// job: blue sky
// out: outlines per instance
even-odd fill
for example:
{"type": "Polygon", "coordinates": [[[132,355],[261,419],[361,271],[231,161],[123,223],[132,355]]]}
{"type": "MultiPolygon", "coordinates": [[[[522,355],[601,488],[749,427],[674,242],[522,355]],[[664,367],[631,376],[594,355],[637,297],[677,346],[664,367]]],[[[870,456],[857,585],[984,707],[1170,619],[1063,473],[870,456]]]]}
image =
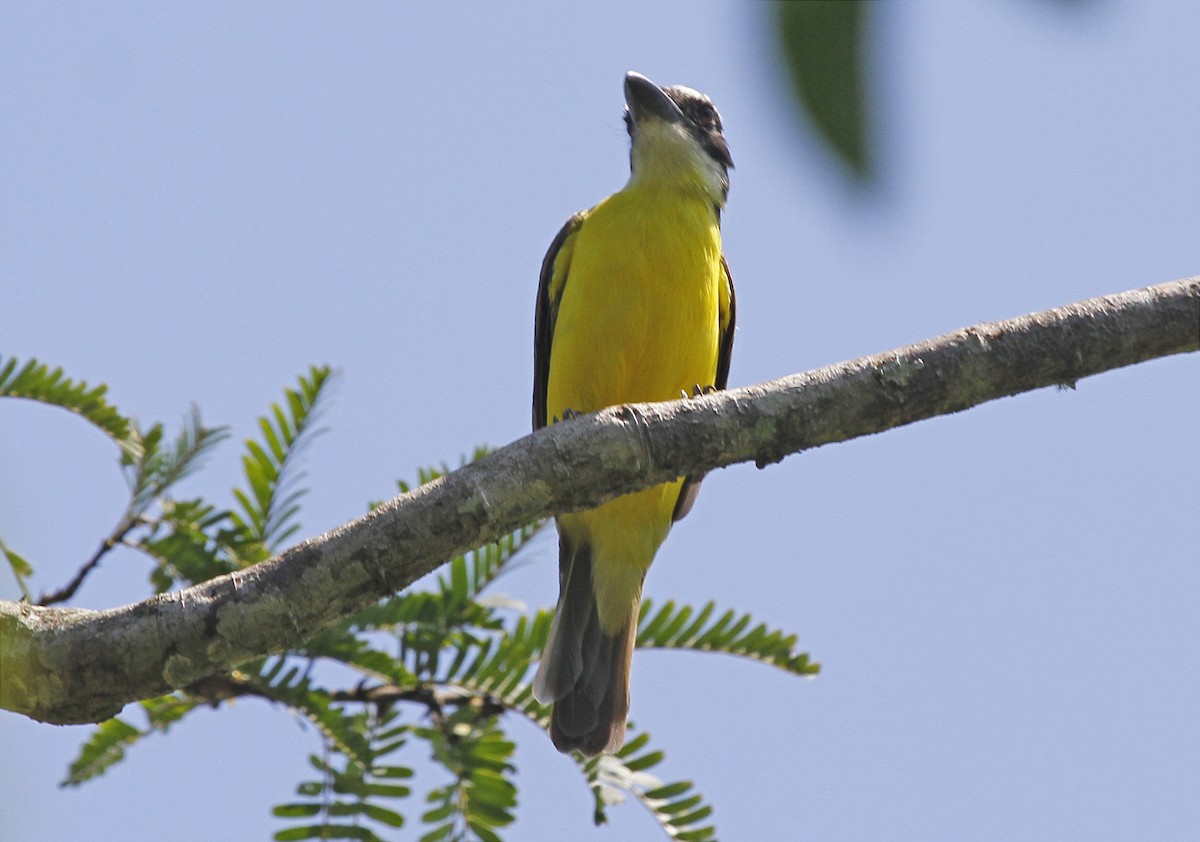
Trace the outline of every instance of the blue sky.
{"type": "MultiPolygon", "coordinates": [[[[765,6],[726,3],[533,5],[144,3],[6,4],[0,15],[0,351],[61,365],[74,377],[109,383],[115,404],[145,422],[178,420],[191,403],[235,433],[187,489],[222,502],[239,476],[237,440],[253,434],[253,419],[312,362],[342,369],[325,434],[308,453],[304,536],[352,519],[422,466],[527,432],[535,277],[544,251],[566,216],[621,187],[627,174],[620,79],[627,69],[707,91],[721,109],[736,167],[723,233],[740,303],[731,385],[742,385],[894,347],[968,325],[1200,273],[1199,7],[1186,3],[949,1],[878,4],[870,56],[882,183],[870,196],[848,190],[837,165],[796,121],[781,89],[765,6]]],[[[1159,361],[803,455],[763,471],[741,465],[710,476],[693,514],[671,534],[646,582],[650,597],[725,604],[797,633],[824,673],[807,682],[735,658],[653,652],[635,658],[632,717],[669,753],[663,776],[694,778],[726,839],[1193,839],[1200,822],[1200,645],[1197,641],[1200,358],[1159,361]]],[[[0,713],[0,836],[6,839],[263,839],[279,827],[268,807],[288,798],[318,737],[283,712],[246,700],[221,713],[201,712],[81,790],[55,788],[87,729],[50,727],[0,713]]],[[[0,407],[0,536],[35,562],[42,590],[64,582],[120,515],[124,491],[110,444],[67,414],[11,401],[0,407]]],[[[589,795],[573,769],[530,725],[514,723],[521,798],[514,840],[655,838],[652,820],[634,803],[614,811],[612,828],[592,830],[589,795]]],[[[144,596],[145,564],[115,554],[81,590],[75,605],[106,608],[144,596]]],[[[554,542],[546,535],[502,589],[536,606],[553,602],[554,542]]]]}

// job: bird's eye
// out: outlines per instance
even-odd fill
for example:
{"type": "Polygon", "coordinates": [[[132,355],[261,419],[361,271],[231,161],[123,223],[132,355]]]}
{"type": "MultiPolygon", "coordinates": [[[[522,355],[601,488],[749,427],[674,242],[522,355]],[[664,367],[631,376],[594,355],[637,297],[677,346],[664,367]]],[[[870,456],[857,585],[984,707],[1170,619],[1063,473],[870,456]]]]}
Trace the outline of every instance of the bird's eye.
{"type": "Polygon", "coordinates": [[[696,122],[703,127],[707,129],[712,129],[716,127],[717,119],[715,108],[707,103],[699,105],[696,114],[696,122]]]}

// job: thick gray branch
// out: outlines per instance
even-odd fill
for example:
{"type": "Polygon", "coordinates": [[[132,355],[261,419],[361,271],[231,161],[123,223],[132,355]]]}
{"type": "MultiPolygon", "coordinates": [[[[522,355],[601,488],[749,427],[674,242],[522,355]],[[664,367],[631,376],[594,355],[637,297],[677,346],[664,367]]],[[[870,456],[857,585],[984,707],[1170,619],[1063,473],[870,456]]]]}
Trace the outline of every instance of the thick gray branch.
{"type": "Polygon", "coordinates": [[[1059,384],[1154,358],[1200,349],[1200,277],[1087,301],[1007,321],[968,328],[923,343],[754,386],[669,403],[620,406],[544,429],[444,478],[396,498],[365,517],[298,546],[262,564],[190,588],[120,608],[97,611],[0,602],[0,707],[55,723],[95,722],[116,714],[128,702],[157,695],[231,669],[243,661],[294,647],[327,625],[402,588],[452,556],[489,542],[531,520],[596,504],[669,479],[743,461],[765,465],[802,450],[873,433],[1033,389],[1059,384]]]}

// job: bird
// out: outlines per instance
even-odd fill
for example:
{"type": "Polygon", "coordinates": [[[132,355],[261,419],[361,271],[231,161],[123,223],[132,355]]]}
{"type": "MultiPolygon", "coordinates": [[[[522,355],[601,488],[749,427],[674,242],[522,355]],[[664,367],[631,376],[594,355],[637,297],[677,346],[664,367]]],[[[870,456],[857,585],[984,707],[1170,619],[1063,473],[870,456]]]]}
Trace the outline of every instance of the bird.
{"type": "MultiPolygon", "coordinates": [[[[727,387],[737,309],[732,278],[722,249],[721,224],[733,165],[719,114],[709,97],[682,84],[662,87],[632,70],[624,76],[625,122],[630,139],[630,176],[624,187],[593,207],[572,216],[555,237],[541,266],[535,318],[533,430],[613,405],[670,400],[727,387]]],[[[629,706],[629,679],[644,577],[673,523],[689,513],[703,475],[687,477],[616,498],[596,508],[557,516],[559,555],[559,599],[532,688],[537,701],[552,705],[549,736],[560,753],[579,751],[586,756],[618,751],[624,742],[629,706]]]]}

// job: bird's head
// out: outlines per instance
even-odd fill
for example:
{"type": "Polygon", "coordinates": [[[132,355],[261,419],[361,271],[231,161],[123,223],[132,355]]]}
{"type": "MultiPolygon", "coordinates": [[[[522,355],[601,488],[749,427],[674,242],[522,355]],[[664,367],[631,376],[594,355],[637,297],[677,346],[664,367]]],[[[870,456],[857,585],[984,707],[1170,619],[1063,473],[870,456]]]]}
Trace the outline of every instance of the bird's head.
{"type": "Polygon", "coordinates": [[[734,167],[723,133],[720,116],[709,97],[689,87],[677,85],[661,88],[642,74],[630,71],[626,74],[624,86],[626,103],[625,120],[631,139],[631,185],[658,185],[702,192],[718,209],[724,207],[729,185],[728,171],[734,167]]]}

